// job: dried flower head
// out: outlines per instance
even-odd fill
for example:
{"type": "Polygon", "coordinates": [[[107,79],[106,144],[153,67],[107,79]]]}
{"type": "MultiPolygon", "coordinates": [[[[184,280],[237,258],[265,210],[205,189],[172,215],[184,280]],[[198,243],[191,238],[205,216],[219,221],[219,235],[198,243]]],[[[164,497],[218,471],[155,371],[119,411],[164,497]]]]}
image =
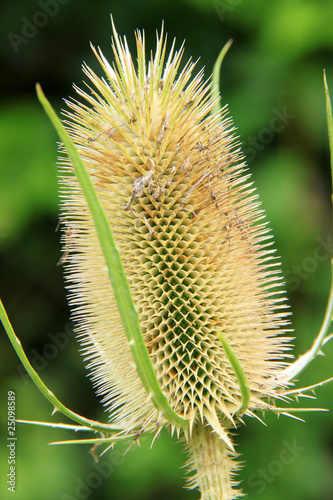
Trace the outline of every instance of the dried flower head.
{"type": "MultiPolygon", "coordinates": [[[[115,64],[111,66],[99,50],[94,51],[105,73],[102,79],[85,65],[84,70],[91,83],[88,92],[76,89],[83,102],[68,100],[67,127],[89,174],[106,213],[119,249],[139,316],[142,333],[160,385],[172,408],[191,423],[185,433],[195,474],[191,484],[200,487],[204,499],[222,498],[222,485],[216,480],[206,482],[202,477],[213,465],[207,456],[214,452],[216,467],[228,470],[227,461],[235,454],[228,430],[236,426],[243,412],[251,416],[255,410],[268,408],[267,400],[280,397],[281,384],[275,375],[284,367],[286,311],[280,288],[280,269],[272,248],[272,238],[244,163],[226,108],[212,115],[211,83],[202,81],[202,71],[193,77],[194,62],[189,61],[180,72],[182,49],[176,53],[173,46],[167,58],[164,36],[158,37],[156,52],[146,63],[143,34],[137,32],[137,68],[126,44],[114,31],[113,47],[115,64]],[[220,339],[221,334],[242,366],[250,391],[250,400],[242,412],[242,395],[238,378],[220,339]]],[[[93,222],[70,163],[65,157],[61,163],[62,222],[65,229],[66,273],[70,297],[79,335],[93,380],[114,422],[121,424],[126,431],[155,428],[161,424],[161,417],[149,398],[136,369],[114,297],[93,222]]]]}

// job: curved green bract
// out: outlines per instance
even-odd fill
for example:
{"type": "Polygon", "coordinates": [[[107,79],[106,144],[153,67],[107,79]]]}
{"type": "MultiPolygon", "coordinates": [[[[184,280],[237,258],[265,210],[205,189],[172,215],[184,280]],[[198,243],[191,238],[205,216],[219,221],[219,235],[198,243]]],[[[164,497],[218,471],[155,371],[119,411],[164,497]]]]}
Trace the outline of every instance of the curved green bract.
{"type": "Polygon", "coordinates": [[[251,394],[249,385],[243,368],[240,362],[231,347],[223,336],[222,333],[218,333],[218,337],[222,345],[235,374],[240,387],[242,399],[241,405],[236,414],[243,414],[248,407],[250,399],[251,394]]]}
{"type": "Polygon", "coordinates": [[[146,346],[140,328],[138,314],[131,295],[129,285],[121,259],[120,253],[115,243],[110,225],[88,173],[79,155],[75,145],[44,94],[39,84],[37,84],[37,93],[39,100],[67,150],[77,178],[87,202],[94,224],[107,267],[110,280],[122,322],[136,366],[137,372],[156,409],[173,425],[187,427],[188,421],[176,413],[170,405],[159,384],[146,346]]]}
{"type": "Polygon", "coordinates": [[[230,39],[228,41],[222,49],[215,63],[213,68],[212,79],[212,93],[211,91],[212,98],[215,102],[214,106],[212,107],[211,114],[213,114],[221,110],[219,95],[220,83],[220,76],[221,66],[225,56],[230,47],[234,40],[230,39]]]}
{"type": "MultiPolygon", "coordinates": [[[[306,353],[302,355],[295,361],[284,369],[279,377],[280,381],[287,382],[293,379],[302,372],[317,355],[321,353],[321,349],[333,336],[328,334],[333,318],[333,259],[331,259],[331,281],[329,295],[324,318],[322,325],[318,334],[314,341],[312,346],[306,353]]],[[[332,109],[325,69],[324,72],[324,81],[328,134],[329,140],[332,188],[333,193],[333,120],[332,109]]]]}

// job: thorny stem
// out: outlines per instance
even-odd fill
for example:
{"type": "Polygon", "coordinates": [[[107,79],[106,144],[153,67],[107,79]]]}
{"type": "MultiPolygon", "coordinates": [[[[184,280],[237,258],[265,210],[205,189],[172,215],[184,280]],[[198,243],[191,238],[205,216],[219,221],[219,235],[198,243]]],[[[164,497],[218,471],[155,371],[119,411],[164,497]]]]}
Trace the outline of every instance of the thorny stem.
{"type": "Polygon", "coordinates": [[[238,454],[230,449],[228,445],[208,426],[197,423],[194,427],[190,438],[187,445],[187,450],[189,453],[189,459],[186,465],[190,471],[194,473],[189,479],[189,488],[199,488],[201,495],[200,500],[234,500],[244,495],[236,488],[238,483],[234,478],[235,474],[241,465],[236,461],[238,454]]]}
{"type": "MultiPolygon", "coordinates": [[[[134,431],[129,433],[120,433],[119,431],[124,429],[116,429],[116,426],[112,426],[119,432],[110,436],[104,437],[106,434],[111,434],[109,429],[102,430],[102,428],[98,430],[98,431],[103,437],[99,438],[70,440],[60,441],[48,443],[52,445],[57,444],[100,444],[109,443],[113,444],[114,442],[134,440],[138,440],[139,437],[146,435],[149,431],[143,431],[138,428],[137,432],[134,431]]],[[[77,426],[69,424],[52,422],[46,422],[26,420],[16,420],[17,423],[21,423],[63,429],[75,431],[92,431],[97,432],[96,428],[83,426],[84,425],[77,426]]]]}

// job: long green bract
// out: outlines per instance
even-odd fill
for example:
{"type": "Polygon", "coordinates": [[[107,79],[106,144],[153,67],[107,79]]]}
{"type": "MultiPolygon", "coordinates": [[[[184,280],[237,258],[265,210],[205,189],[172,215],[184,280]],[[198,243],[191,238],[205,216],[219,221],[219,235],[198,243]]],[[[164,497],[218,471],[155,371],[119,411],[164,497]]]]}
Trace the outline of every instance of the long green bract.
{"type": "Polygon", "coordinates": [[[118,432],[122,429],[117,425],[115,426],[107,424],[103,424],[86,418],[79,415],[69,409],[59,401],[53,393],[48,388],[41,379],[30,363],[23,349],[20,341],[16,335],[10,322],[2,302],[0,299],[0,319],[11,343],[24,367],[29,375],[43,395],[47,398],[54,407],[55,411],[59,411],[74,421],[82,425],[87,426],[97,431],[110,433],[113,432],[118,432]]]}
{"type": "MultiPolygon", "coordinates": [[[[333,336],[328,334],[328,332],[332,322],[333,308],[333,259],[331,259],[331,282],[328,300],[324,318],[321,328],[310,349],[306,353],[302,355],[295,361],[284,369],[279,376],[278,379],[284,382],[287,382],[293,379],[302,372],[317,355],[321,353],[321,349],[333,336]]],[[[331,101],[325,71],[324,72],[324,85],[325,91],[326,111],[328,131],[330,154],[331,177],[332,181],[332,192],[333,190],[333,119],[331,101]]]]}
{"type": "Polygon", "coordinates": [[[77,444],[92,444],[94,445],[99,444],[97,445],[108,443],[112,444],[113,443],[118,442],[127,441],[131,439],[134,440],[138,438],[139,434],[138,435],[124,436],[115,436],[103,438],[89,439],[66,440],[62,441],[58,441],[49,443],[50,445],[77,444]]]}
{"type": "Polygon", "coordinates": [[[179,415],[173,410],[161,389],[157,378],[146,346],[141,332],[137,310],[134,304],[125,272],[121,259],[120,253],[115,243],[110,225],[88,173],[79,155],[75,145],[44,94],[39,84],[37,84],[37,94],[40,101],[57,132],[67,151],[70,158],[77,178],[87,202],[94,224],[107,267],[109,276],[122,322],[136,366],[137,372],[155,407],[168,421],[174,425],[184,427],[188,425],[188,421],[179,415]]]}

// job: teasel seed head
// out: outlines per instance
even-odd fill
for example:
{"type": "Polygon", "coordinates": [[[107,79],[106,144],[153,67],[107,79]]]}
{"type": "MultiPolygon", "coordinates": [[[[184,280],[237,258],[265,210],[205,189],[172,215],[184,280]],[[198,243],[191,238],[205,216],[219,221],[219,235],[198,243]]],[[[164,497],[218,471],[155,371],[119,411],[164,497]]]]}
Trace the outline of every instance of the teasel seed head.
{"type": "MultiPolygon", "coordinates": [[[[226,108],[210,115],[214,102],[210,82],[203,81],[203,71],[193,76],[194,63],[190,61],[180,70],[183,48],[176,52],[173,45],[167,56],[164,33],[157,37],[157,51],[146,61],[144,35],[136,32],[137,64],[132,60],[125,37],[122,41],[114,28],[113,47],[115,63],[110,65],[100,50],[93,49],[105,74],[102,78],[85,65],[84,72],[90,81],[87,91],[76,88],[80,100],[69,100],[65,123],[92,180],[112,228],[138,312],[142,333],[160,385],[174,411],[189,421],[189,427],[183,430],[189,448],[191,468],[197,471],[191,485],[200,487],[203,499],[234,498],[238,495],[233,478],[235,454],[229,432],[241,419],[242,395],[235,371],[219,339],[221,333],[242,366],[250,391],[250,400],[244,412],[250,416],[281,395],[281,385],[275,376],[283,367],[289,340],[286,336],[287,313],[281,285],[280,268],[272,247],[272,237],[249,175],[226,108]],[[224,486],[215,477],[224,474],[224,486]],[[209,464],[208,455],[216,458],[209,464]]],[[[167,423],[155,408],[138,375],[118,311],[92,219],[69,160],[64,154],[60,161],[61,217],[64,229],[65,255],[64,264],[76,328],[93,381],[113,421],[122,425],[126,433],[135,429],[154,430],[167,423]]],[[[172,426],[178,435],[183,429],[172,426]]]]}

